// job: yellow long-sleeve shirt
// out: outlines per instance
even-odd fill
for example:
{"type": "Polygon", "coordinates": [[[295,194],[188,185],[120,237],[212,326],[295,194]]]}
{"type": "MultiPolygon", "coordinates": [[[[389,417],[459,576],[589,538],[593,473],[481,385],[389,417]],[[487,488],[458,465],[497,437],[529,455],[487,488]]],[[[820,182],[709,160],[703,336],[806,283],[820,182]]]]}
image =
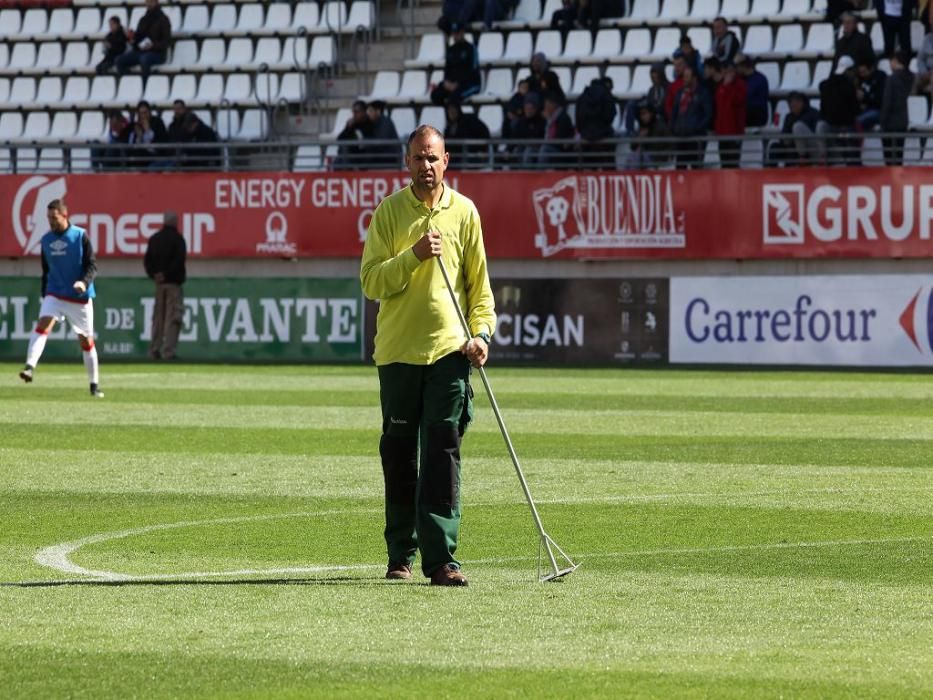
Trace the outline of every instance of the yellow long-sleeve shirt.
{"type": "Polygon", "coordinates": [[[474,336],[480,333],[492,334],[496,320],[479,215],[472,201],[445,185],[439,204],[432,210],[416,197],[410,186],[387,197],[376,208],[369,227],[362,257],[360,276],[363,292],[368,298],[380,301],[375,342],[374,362],[378,365],[401,363],[427,365],[460,348],[466,339],[441,272],[434,258],[419,261],[411,248],[429,230],[441,233],[442,258],[461,308],[474,336]]]}

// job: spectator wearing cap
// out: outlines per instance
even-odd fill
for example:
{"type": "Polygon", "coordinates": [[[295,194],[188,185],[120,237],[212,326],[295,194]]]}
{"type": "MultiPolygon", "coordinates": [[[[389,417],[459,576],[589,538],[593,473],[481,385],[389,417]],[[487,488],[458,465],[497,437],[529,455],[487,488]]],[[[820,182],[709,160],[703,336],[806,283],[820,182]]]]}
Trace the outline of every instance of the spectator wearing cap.
{"type": "Polygon", "coordinates": [[[736,54],[735,63],[737,71],[745,79],[747,92],[746,127],[758,128],[767,125],[770,107],[769,86],[767,77],[757,70],[753,59],[740,52],[736,54]]]}
{"type": "Polygon", "coordinates": [[[664,117],[669,125],[672,119],[674,103],[676,96],[683,86],[683,71],[687,64],[682,52],[679,49],[674,52],[672,61],[673,65],[673,75],[674,79],[668,86],[665,98],[664,109],[664,117]]]}
{"type": "Polygon", "coordinates": [[[874,0],[874,4],[882,29],[885,56],[891,56],[897,48],[909,55],[911,51],[911,21],[917,6],[916,0],[874,0]]]}
{"type": "Polygon", "coordinates": [[[464,29],[461,25],[455,24],[451,27],[453,40],[446,53],[443,81],[433,89],[431,96],[432,102],[437,105],[442,105],[452,98],[461,102],[479,91],[481,82],[478,59],[476,48],[470,42],[466,41],[464,29]]]}
{"type": "Polygon", "coordinates": [[[841,146],[835,136],[853,133],[859,113],[859,105],[853,75],[855,66],[852,58],[846,55],[840,57],[835,72],[820,83],[820,119],[817,125],[817,133],[823,137],[817,144],[823,161],[829,154],[831,162],[838,162],[840,158],[845,161],[854,162],[858,153],[853,154],[849,138],[843,138],[841,146]]]}
{"type": "Polygon", "coordinates": [[[887,76],[884,72],[877,68],[875,62],[870,60],[857,61],[856,72],[856,94],[859,101],[860,110],[857,122],[861,130],[868,131],[872,129],[878,124],[879,120],[885,83],[887,76]]]}
{"type": "Polygon", "coordinates": [[[635,109],[638,123],[636,137],[633,141],[627,161],[627,168],[648,168],[660,165],[668,161],[670,144],[662,142],[658,143],[652,139],[671,138],[671,132],[657,110],[646,98],[636,103],[635,109]]]}
{"type": "MultiPolygon", "coordinates": [[[[917,54],[917,69],[916,88],[918,92],[928,92],[933,93],[933,27],[928,26],[927,32],[922,41],[917,54]]],[[[931,14],[933,12],[933,0],[929,5],[931,14]]]]}
{"type": "Polygon", "coordinates": [[[772,149],[772,157],[777,161],[781,161],[788,165],[810,164],[815,162],[819,154],[816,139],[813,138],[816,133],[820,113],[810,105],[808,97],[801,92],[795,91],[790,93],[788,100],[789,111],[785,117],[782,127],[782,137],[772,149]]]}
{"type": "Polygon", "coordinates": [[[540,147],[538,162],[539,167],[552,168],[569,167],[573,164],[567,155],[572,151],[573,145],[565,142],[574,139],[575,135],[574,125],[566,110],[565,102],[560,94],[552,91],[545,94],[542,113],[545,120],[544,144],[540,147]]]}
{"type": "MultiPolygon", "coordinates": [[[[908,70],[909,54],[903,51],[896,51],[890,59],[892,72],[885,83],[879,119],[881,130],[887,134],[907,131],[909,124],[908,99],[914,86],[914,75],[908,70]]],[[[903,161],[904,137],[886,136],[882,138],[886,164],[890,166],[900,166],[903,161]]]]}
{"type": "MultiPolygon", "coordinates": [[[[722,67],[721,78],[716,88],[715,101],[714,133],[719,137],[744,136],[747,117],[747,89],[745,80],[738,74],[734,63],[727,63],[722,67]]],[[[721,165],[726,168],[738,168],[739,161],[741,141],[721,138],[719,142],[719,150],[721,165]]]]}
{"type": "Polygon", "coordinates": [[[456,144],[457,141],[480,140],[488,142],[490,138],[490,132],[488,126],[473,113],[465,113],[460,103],[456,99],[448,101],[446,108],[446,124],[444,132],[444,136],[451,158],[451,168],[461,167],[482,166],[486,161],[487,146],[480,144],[456,144]]]}
{"type": "Polygon", "coordinates": [[[851,12],[845,12],[841,15],[842,31],[836,41],[834,60],[834,70],[841,56],[849,56],[855,62],[864,59],[874,59],[874,52],[870,38],[858,29],[858,18],[851,12]]]}
{"type": "Polygon", "coordinates": [[[702,160],[702,155],[705,149],[705,143],[696,139],[705,136],[712,125],[713,109],[713,101],[709,92],[701,82],[697,73],[691,65],[686,65],[683,74],[683,86],[675,98],[671,124],[671,130],[674,136],[684,139],[678,144],[677,168],[696,167],[702,160]]]}
{"type": "Polygon", "coordinates": [[[734,61],[735,56],[738,52],[740,48],[740,43],[736,34],[732,31],[728,29],[728,25],[726,21],[723,17],[718,17],[713,21],[712,28],[713,39],[711,49],[712,56],[716,58],[721,64],[730,63],[734,61]]]}
{"type": "MultiPolygon", "coordinates": [[[[540,94],[535,92],[529,92],[524,99],[522,112],[522,116],[515,126],[513,136],[515,140],[541,141],[545,138],[546,122],[541,113],[542,102],[540,94]]],[[[538,145],[519,145],[513,147],[513,157],[515,161],[525,167],[532,167],[537,162],[540,149],[538,145]]]]}

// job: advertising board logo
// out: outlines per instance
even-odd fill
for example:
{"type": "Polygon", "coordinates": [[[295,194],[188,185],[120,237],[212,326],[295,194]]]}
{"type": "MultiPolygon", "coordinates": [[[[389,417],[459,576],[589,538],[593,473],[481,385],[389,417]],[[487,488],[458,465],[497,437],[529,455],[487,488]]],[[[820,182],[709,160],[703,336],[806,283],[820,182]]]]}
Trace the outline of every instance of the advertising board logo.
{"type": "Polygon", "coordinates": [[[933,287],[931,287],[925,295],[923,287],[917,291],[899,317],[899,322],[902,328],[918,351],[925,354],[929,352],[933,354],[933,287]]]}
{"type": "Polygon", "coordinates": [[[658,174],[637,174],[630,175],[570,176],[557,181],[553,186],[534,191],[532,197],[538,227],[535,236],[535,244],[546,258],[566,248],[595,250],[616,249],[682,248],[686,246],[685,215],[682,209],[674,208],[674,176],[658,174]]]}
{"type": "Polygon", "coordinates": [[[804,244],[804,186],[799,184],[792,185],[763,185],[763,221],[764,243],[769,244],[804,244]]]}
{"type": "Polygon", "coordinates": [[[48,229],[46,214],[48,203],[54,199],[63,199],[67,191],[64,177],[53,179],[42,176],[33,176],[24,181],[15,195],[11,214],[14,233],[24,255],[38,255],[41,238],[48,229]]]}
{"type": "Polygon", "coordinates": [[[268,216],[265,224],[266,242],[256,244],[256,252],[258,253],[294,256],[297,252],[296,244],[287,240],[288,225],[286,217],[280,211],[273,211],[268,216]]]}

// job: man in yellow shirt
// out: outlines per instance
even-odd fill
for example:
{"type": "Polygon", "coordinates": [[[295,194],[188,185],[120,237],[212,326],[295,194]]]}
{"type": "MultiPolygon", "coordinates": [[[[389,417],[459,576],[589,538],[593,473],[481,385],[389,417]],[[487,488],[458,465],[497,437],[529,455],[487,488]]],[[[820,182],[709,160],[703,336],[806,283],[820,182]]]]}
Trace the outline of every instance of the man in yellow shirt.
{"type": "Polygon", "coordinates": [[[488,356],[488,344],[496,321],[479,216],[472,201],[449,188],[443,181],[449,158],[442,134],[431,126],[420,126],[410,136],[405,160],[412,178],[410,186],[385,198],[376,209],[370,224],[362,257],[360,278],[365,296],[380,301],[374,356],[379,375],[383,424],[380,451],[385,481],[385,533],[389,562],[386,579],[409,579],[416,553],[420,548],[422,572],[436,585],[463,586],[468,584],[455,557],[460,523],[460,442],[472,415],[471,366],[484,366],[488,356]],[[464,343],[464,333],[435,257],[441,256],[473,337],[464,343]]]}

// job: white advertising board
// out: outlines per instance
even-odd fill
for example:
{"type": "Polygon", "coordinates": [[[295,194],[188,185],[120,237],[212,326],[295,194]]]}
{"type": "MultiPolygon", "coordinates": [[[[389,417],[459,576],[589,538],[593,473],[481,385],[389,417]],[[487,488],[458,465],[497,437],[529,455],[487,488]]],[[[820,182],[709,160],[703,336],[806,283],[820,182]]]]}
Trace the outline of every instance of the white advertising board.
{"type": "Polygon", "coordinates": [[[670,362],[689,363],[900,367],[911,366],[933,366],[933,274],[927,275],[877,275],[741,277],[683,277],[670,280],[670,362]]]}

